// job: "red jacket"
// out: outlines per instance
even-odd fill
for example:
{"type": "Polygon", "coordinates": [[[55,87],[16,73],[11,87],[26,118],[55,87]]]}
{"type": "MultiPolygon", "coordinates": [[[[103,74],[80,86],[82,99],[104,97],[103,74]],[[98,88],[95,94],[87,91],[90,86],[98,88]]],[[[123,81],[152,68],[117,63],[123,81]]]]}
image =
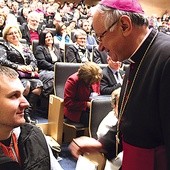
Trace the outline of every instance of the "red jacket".
{"type": "Polygon", "coordinates": [[[85,111],[87,107],[87,101],[89,101],[90,93],[93,92],[100,94],[100,83],[93,84],[91,87],[87,86],[84,82],[79,80],[77,74],[78,73],[75,73],[69,77],[66,82],[64,90],[64,115],[69,119],[73,121],[78,122],[80,121],[81,113],[83,110],[85,111]]]}

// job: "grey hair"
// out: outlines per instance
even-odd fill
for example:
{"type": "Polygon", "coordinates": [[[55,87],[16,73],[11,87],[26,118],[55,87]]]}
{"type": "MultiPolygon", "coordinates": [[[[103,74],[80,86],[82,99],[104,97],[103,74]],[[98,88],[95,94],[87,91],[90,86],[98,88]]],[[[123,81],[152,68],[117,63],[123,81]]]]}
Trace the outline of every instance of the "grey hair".
{"type": "Polygon", "coordinates": [[[33,11],[28,14],[28,18],[29,20],[32,19],[38,19],[39,23],[40,21],[40,14],[38,12],[34,11],[33,11]]]}
{"type": "MultiPolygon", "coordinates": [[[[105,16],[104,23],[105,29],[108,29],[112,23],[113,23],[119,20],[119,18],[123,15],[129,16],[133,24],[137,26],[144,26],[142,25],[148,26],[149,24],[147,17],[145,15],[138,13],[128,12],[120,10],[114,9],[109,7],[103,6],[105,5],[98,4],[96,10],[101,13],[105,16]]],[[[113,29],[114,25],[112,28],[113,29]]]]}
{"type": "Polygon", "coordinates": [[[87,36],[87,34],[84,30],[80,29],[77,29],[74,33],[75,40],[76,39],[80,36],[82,35],[87,36]]]}

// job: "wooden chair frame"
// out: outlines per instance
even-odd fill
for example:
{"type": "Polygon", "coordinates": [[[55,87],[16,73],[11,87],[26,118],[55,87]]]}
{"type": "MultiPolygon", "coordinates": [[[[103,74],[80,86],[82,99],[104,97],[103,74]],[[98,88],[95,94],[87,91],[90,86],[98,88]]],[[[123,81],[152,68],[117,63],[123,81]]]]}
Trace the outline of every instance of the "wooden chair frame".
{"type": "Polygon", "coordinates": [[[59,97],[54,95],[50,95],[49,102],[48,120],[48,122],[46,123],[41,123],[36,125],[41,128],[43,130],[44,134],[50,136],[61,145],[62,144],[63,130],[63,119],[64,115],[63,113],[64,105],[64,101],[63,99],[59,97]]]}

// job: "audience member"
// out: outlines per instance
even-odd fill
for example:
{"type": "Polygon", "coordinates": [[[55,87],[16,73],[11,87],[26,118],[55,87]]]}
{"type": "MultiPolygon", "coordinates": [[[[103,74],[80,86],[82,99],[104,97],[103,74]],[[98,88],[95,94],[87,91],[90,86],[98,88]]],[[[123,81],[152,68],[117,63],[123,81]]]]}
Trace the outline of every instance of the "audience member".
{"type": "Polygon", "coordinates": [[[69,45],[67,49],[66,50],[66,62],[75,63],[83,63],[87,61],[91,61],[90,57],[90,53],[86,47],[86,42],[87,36],[86,32],[80,29],[77,29],[74,34],[76,42],[72,45],[69,45]]]}
{"type": "Polygon", "coordinates": [[[89,122],[90,99],[89,98],[91,93],[94,92],[98,94],[100,94],[100,87],[99,83],[101,79],[102,75],[102,71],[100,67],[96,64],[92,62],[85,62],[79,69],[77,73],[72,74],[67,80],[65,84],[64,93],[64,116],[70,121],[75,122],[79,122],[83,124],[87,127],[89,122]]]}
{"type": "Polygon", "coordinates": [[[81,28],[87,33],[87,37],[86,46],[89,51],[92,52],[92,51],[94,47],[94,46],[98,46],[97,42],[93,36],[91,34],[91,29],[92,29],[90,24],[88,20],[83,20],[82,23],[82,27],[81,28]]]}
{"type": "Polygon", "coordinates": [[[80,24],[82,23],[82,19],[80,19],[80,13],[78,9],[75,9],[73,16],[73,18],[77,23],[77,28],[80,28],[80,24]]]}
{"type": "Polygon", "coordinates": [[[53,6],[54,10],[54,12],[59,11],[61,6],[60,2],[58,1],[59,2],[54,2],[53,6]]]}
{"type": "Polygon", "coordinates": [[[43,13],[44,15],[45,12],[43,8],[43,3],[39,1],[38,0],[36,10],[35,11],[39,13],[43,13]]]}
{"type": "Polygon", "coordinates": [[[57,62],[63,62],[63,52],[59,49],[59,45],[57,48],[56,45],[54,43],[54,38],[53,34],[49,31],[42,31],[39,36],[39,44],[36,49],[35,54],[36,60],[37,58],[39,73],[40,79],[43,83],[43,92],[44,96],[48,97],[53,91],[54,72],[54,63],[57,62]]]}
{"type": "MultiPolygon", "coordinates": [[[[99,138],[100,138],[107,134],[110,129],[116,133],[118,118],[118,103],[121,89],[119,86],[119,88],[113,91],[111,95],[111,105],[113,109],[113,110],[109,112],[105,118],[103,119],[99,125],[97,132],[98,139],[99,138]]],[[[120,166],[121,168],[122,160],[122,156],[123,152],[120,152],[116,158],[110,161],[107,160],[106,162],[105,169],[103,170],[119,170],[120,166]]],[[[117,148],[116,144],[114,149],[116,150],[116,146],[117,148]]]]}
{"type": "Polygon", "coordinates": [[[3,9],[5,6],[6,5],[5,0],[0,0],[0,9],[3,9]]]}
{"type": "Polygon", "coordinates": [[[2,9],[2,11],[6,16],[6,18],[5,25],[9,24],[18,25],[17,19],[15,15],[10,12],[10,8],[6,6],[2,9]]]}
{"type": "Polygon", "coordinates": [[[63,11],[65,10],[61,9],[60,12],[62,18],[62,22],[68,24],[73,18],[73,14],[70,12],[69,11],[65,12],[63,11]]]}
{"type": "Polygon", "coordinates": [[[67,32],[69,35],[73,43],[74,41],[75,43],[74,34],[75,30],[76,32],[76,21],[75,20],[71,20],[68,24],[67,28],[67,32]]]}
{"type": "Polygon", "coordinates": [[[22,8],[18,17],[17,18],[18,23],[21,25],[24,23],[27,23],[28,13],[29,15],[30,9],[25,7],[23,8],[22,8]]]}
{"type": "Polygon", "coordinates": [[[101,95],[111,95],[112,92],[116,89],[117,89],[122,86],[123,81],[124,71],[123,71],[119,68],[121,68],[121,62],[117,61],[113,61],[111,57],[109,55],[107,58],[108,66],[102,70],[103,75],[100,85],[100,91],[101,95]]]}
{"type": "Polygon", "coordinates": [[[21,25],[20,28],[22,34],[22,38],[26,39],[28,44],[28,45],[32,45],[32,41],[35,40],[39,40],[39,35],[42,30],[41,29],[39,26],[40,20],[40,16],[38,12],[34,11],[32,13],[31,11],[28,15],[27,23],[23,23],[22,27],[21,25]]]}
{"type": "Polygon", "coordinates": [[[27,0],[23,0],[23,8],[29,8],[29,4],[31,4],[29,2],[31,1],[27,0]]]}
{"type": "MultiPolygon", "coordinates": [[[[170,36],[160,32],[155,29],[148,29],[148,22],[140,5],[137,0],[124,0],[120,1],[114,0],[102,0],[96,9],[96,11],[93,17],[93,27],[100,42],[99,47],[100,51],[106,49],[114,61],[119,61],[121,62],[127,59],[131,62],[129,71],[125,76],[124,83],[122,87],[119,103],[119,114],[116,139],[117,143],[121,143],[123,146],[123,155],[122,170],[152,170],[157,169],[162,170],[166,170],[170,169],[170,123],[170,101],[169,103],[170,93],[169,88],[170,80],[169,76],[170,70],[170,36]]],[[[107,134],[102,138],[96,140],[92,138],[84,137],[77,138],[71,143],[70,148],[74,156],[88,152],[102,151],[109,160],[116,156],[113,149],[115,140],[114,136],[111,132],[110,138],[107,134]]]]}
{"type": "Polygon", "coordinates": [[[20,43],[21,33],[18,26],[8,25],[4,28],[3,33],[3,37],[5,41],[5,42],[0,44],[0,65],[2,65],[10,67],[14,69],[20,73],[20,77],[23,84],[27,92],[25,92],[28,100],[30,104],[29,106],[25,111],[25,118],[27,122],[32,122],[30,115],[31,116],[32,116],[34,111],[35,111],[37,102],[42,90],[43,85],[42,83],[37,76],[37,70],[38,72],[37,66],[37,62],[31,50],[27,44],[22,44],[20,43]]]}
{"type": "Polygon", "coordinates": [[[10,13],[11,13],[17,18],[19,14],[19,3],[15,1],[13,1],[11,6],[11,10],[10,13]]]}
{"type": "Polygon", "coordinates": [[[58,28],[60,24],[61,26],[62,22],[63,24],[61,16],[59,12],[56,12],[53,18],[50,19],[48,16],[47,20],[48,24],[47,25],[48,28],[56,28],[57,31],[58,28]]]}
{"type": "Polygon", "coordinates": [[[55,9],[51,6],[49,6],[47,7],[47,4],[43,4],[46,5],[44,8],[44,10],[46,10],[44,17],[46,19],[47,23],[47,28],[55,28],[54,24],[53,23],[54,18],[55,14],[56,13],[54,12],[58,13],[56,9],[56,11],[53,10],[55,9]]]}
{"type": "Polygon", "coordinates": [[[86,5],[82,3],[83,4],[78,4],[77,8],[79,11],[79,18],[82,19],[87,19],[87,10],[86,5]]]}
{"type": "Polygon", "coordinates": [[[16,2],[17,2],[19,7],[17,8],[21,9],[23,6],[23,0],[16,0],[16,2]]]}
{"type": "Polygon", "coordinates": [[[1,110],[0,117],[0,160],[0,170],[14,170],[29,169],[34,170],[38,169],[45,170],[62,170],[62,169],[58,162],[53,155],[51,150],[47,143],[47,142],[43,134],[39,128],[30,124],[25,123],[24,115],[24,111],[29,105],[28,101],[23,97],[24,88],[22,84],[18,77],[18,73],[14,70],[8,67],[0,66],[0,106],[1,110]]]}
{"type": "Polygon", "coordinates": [[[59,25],[57,30],[56,31],[56,35],[54,37],[54,41],[55,43],[59,43],[60,47],[60,48],[64,50],[65,48],[65,44],[69,44],[73,42],[72,41],[68,33],[67,32],[67,28],[65,24],[60,24],[62,25],[59,25]]]}
{"type": "Polygon", "coordinates": [[[168,21],[170,17],[168,9],[167,11],[166,9],[162,16],[162,21],[168,21]]]}
{"type": "Polygon", "coordinates": [[[6,23],[5,24],[6,20],[6,15],[2,12],[0,12],[0,37],[2,37],[2,33],[6,23]]]}
{"type": "Polygon", "coordinates": [[[31,12],[32,10],[32,12],[36,11],[37,7],[37,2],[39,1],[35,0],[36,1],[32,0],[29,5],[30,9],[31,12]]]}

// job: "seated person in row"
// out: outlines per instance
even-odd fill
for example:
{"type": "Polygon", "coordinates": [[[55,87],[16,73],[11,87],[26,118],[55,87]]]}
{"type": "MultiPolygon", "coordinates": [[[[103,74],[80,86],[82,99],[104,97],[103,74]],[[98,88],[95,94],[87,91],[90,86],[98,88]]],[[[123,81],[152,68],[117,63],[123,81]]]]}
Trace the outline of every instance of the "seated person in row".
{"type": "Polygon", "coordinates": [[[42,30],[41,31],[40,24],[40,14],[38,12],[34,11],[32,12],[31,12],[28,14],[27,23],[22,23],[24,24],[20,26],[21,34],[22,32],[22,38],[23,38],[27,40],[27,44],[30,45],[32,45],[32,41],[35,40],[39,40],[39,35],[42,30]]]}
{"type": "Polygon", "coordinates": [[[97,46],[93,47],[89,52],[89,50],[87,46],[87,35],[85,31],[81,29],[78,29],[74,31],[74,36],[75,42],[74,44],[66,45],[65,51],[66,57],[66,62],[81,63],[88,61],[92,61],[98,64],[103,64],[107,63],[105,58],[107,57],[107,53],[104,51],[99,51],[97,46]]]}
{"type": "Polygon", "coordinates": [[[59,44],[60,48],[64,50],[65,46],[65,44],[69,44],[73,42],[72,41],[68,33],[67,32],[67,28],[65,24],[63,22],[63,24],[58,26],[58,29],[56,29],[56,35],[54,37],[54,42],[59,44]]]}
{"type": "Polygon", "coordinates": [[[69,120],[73,122],[78,122],[84,124],[85,127],[88,127],[89,119],[90,100],[89,98],[91,93],[94,92],[100,94],[100,87],[99,83],[102,77],[102,71],[101,69],[96,63],[92,62],[85,62],[79,69],[77,73],[72,74],[67,80],[65,84],[64,93],[64,116],[69,120]]]}
{"type": "Polygon", "coordinates": [[[81,28],[87,33],[87,37],[86,46],[91,53],[92,51],[94,47],[94,46],[98,46],[96,39],[91,35],[91,33],[92,27],[90,23],[87,19],[84,19],[83,21],[82,19],[81,28]]]}
{"type": "Polygon", "coordinates": [[[117,61],[113,61],[109,55],[107,58],[108,65],[107,67],[103,69],[102,74],[103,72],[103,76],[100,84],[100,91],[101,95],[111,95],[112,92],[116,89],[122,86],[123,80],[124,71],[120,70],[121,64],[121,62],[117,61]]]}
{"type": "Polygon", "coordinates": [[[29,117],[33,116],[34,112],[36,109],[36,105],[40,95],[42,91],[43,84],[37,75],[38,70],[37,65],[37,61],[34,56],[31,49],[30,48],[27,44],[24,44],[20,43],[21,36],[22,36],[18,26],[8,25],[6,25],[3,31],[3,37],[5,41],[5,42],[0,44],[0,65],[2,65],[10,67],[14,69],[20,73],[20,78],[26,90],[24,95],[28,97],[27,98],[30,104],[28,108],[26,109],[25,110],[25,118],[27,122],[32,122],[31,118],[29,117]]]}
{"type": "MultiPolygon", "coordinates": [[[[111,97],[111,105],[113,109],[113,110],[108,113],[106,117],[102,120],[98,128],[97,133],[98,138],[104,137],[103,136],[107,133],[108,133],[111,128],[116,133],[117,128],[118,116],[118,103],[121,89],[120,87],[118,88],[112,92],[111,97]]],[[[106,162],[105,169],[103,170],[119,170],[120,166],[121,168],[123,152],[120,152],[116,158],[110,161],[107,160],[106,162]]],[[[116,150],[116,146],[117,148],[116,144],[114,149],[116,150]]]]}
{"type": "Polygon", "coordinates": [[[54,66],[55,62],[63,62],[63,52],[59,49],[59,45],[58,48],[55,43],[54,45],[54,35],[49,31],[45,31],[45,30],[41,32],[39,36],[39,45],[36,47],[35,56],[37,60],[38,64],[39,73],[40,79],[43,83],[43,95],[47,97],[53,92],[54,71],[54,66]]]}
{"type": "Polygon", "coordinates": [[[6,24],[6,15],[2,12],[0,12],[0,37],[2,37],[2,33],[4,28],[6,24]]]}
{"type": "Polygon", "coordinates": [[[75,63],[83,63],[87,61],[91,61],[90,57],[90,53],[86,47],[86,44],[87,36],[86,32],[80,29],[77,29],[74,34],[76,42],[72,45],[71,46],[70,44],[66,50],[66,62],[75,63]]]}

